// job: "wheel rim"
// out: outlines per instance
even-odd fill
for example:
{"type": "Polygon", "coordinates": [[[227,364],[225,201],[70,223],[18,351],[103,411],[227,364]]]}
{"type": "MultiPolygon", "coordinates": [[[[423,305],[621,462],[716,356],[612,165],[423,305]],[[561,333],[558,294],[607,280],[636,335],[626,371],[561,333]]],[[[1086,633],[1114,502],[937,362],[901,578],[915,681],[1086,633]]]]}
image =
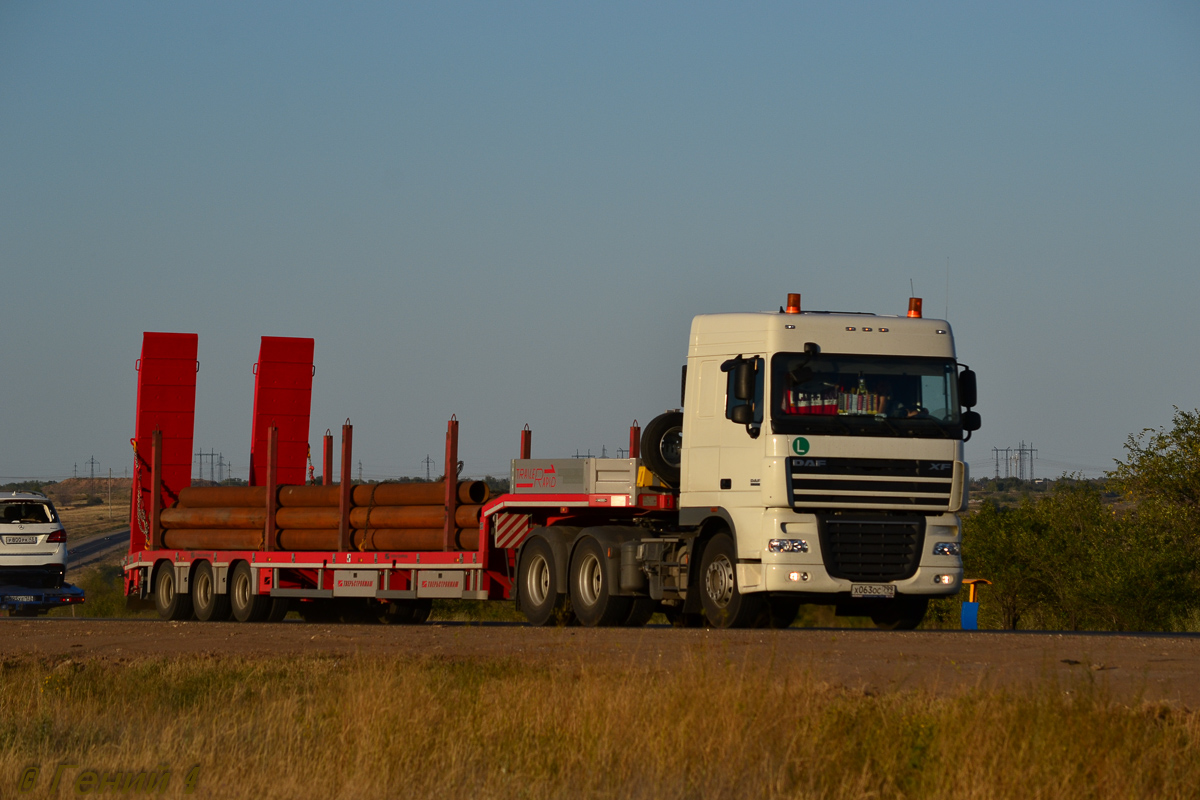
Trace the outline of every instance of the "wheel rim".
{"type": "Polygon", "coordinates": [[[594,606],[599,600],[603,587],[603,574],[601,565],[598,558],[593,553],[587,553],[581,561],[578,576],[578,582],[579,598],[584,606],[594,606]]]}
{"type": "Polygon", "coordinates": [[[659,442],[659,450],[660,454],[666,463],[671,466],[679,466],[681,462],[682,438],[682,431],[681,427],[675,427],[668,430],[662,437],[659,442]]]}
{"type": "Polygon", "coordinates": [[[709,564],[705,577],[707,594],[714,604],[722,608],[726,607],[732,599],[735,584],[733,566],[729,559],[724,554],[720,554],[709,564]]]}
{"type": "Polygon", "coordinates": [[[196,577],[193,593],[196,604],[202,608],[207,608],[211,601],[212,593],[212,586],[208,575],[202,573],[196,577]]]}
{"type": "Polygon", "coordinates": [[[159,580],[159,595],[161,603],[164,607],[170,605],[174,598],[175,593],[174,588],[174,576],[168,571],[164,571],[159,580]]]}
{"type": "Polygon", "coordinates": [[[249,606],[251,593],[250,590],[250,583],[245,575],[239,575],[235,581],[234,592],[234,597],[237,604],[240,608],[245,608],[249,606]]]}
{"type": "Polygon", "coordinates": [[[526,583],[526,592],[534,606],[541,606],[547,599],[550,592],[550,565],[544,556],[540,554],[535,554],[530,561],[526,583]]]}

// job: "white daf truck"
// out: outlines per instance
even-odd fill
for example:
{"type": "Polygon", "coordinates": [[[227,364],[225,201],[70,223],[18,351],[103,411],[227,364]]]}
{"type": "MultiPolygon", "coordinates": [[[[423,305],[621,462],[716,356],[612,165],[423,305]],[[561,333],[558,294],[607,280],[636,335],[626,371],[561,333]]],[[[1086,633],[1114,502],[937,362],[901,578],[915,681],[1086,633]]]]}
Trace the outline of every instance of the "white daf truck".
{"type": "Polygon", "coordinates": [[[678,525],[656,529],[656,537],[625,546],[622,589],[646,590],[677,623],[731,626],[791,624],[801,603],[835,604],[839,614],[869,616],[882,628],[912,628],[922,620],[929,598],[957,593],[962,579],[960,512],[966,508],[968,477],[962,444],[978,426],[975,373],[958,363],[951,329],[946,321],[922,318],[920,298],[912,298],[906,317],[800,310],[800,295],[791,295],[781,312],[698,315],[692,322],[681,409],[657,417],[644,431],[641,459],[664,483],[678,488],[678,525]],[[633,565],[648,579],[641,583],[633,565]]]}

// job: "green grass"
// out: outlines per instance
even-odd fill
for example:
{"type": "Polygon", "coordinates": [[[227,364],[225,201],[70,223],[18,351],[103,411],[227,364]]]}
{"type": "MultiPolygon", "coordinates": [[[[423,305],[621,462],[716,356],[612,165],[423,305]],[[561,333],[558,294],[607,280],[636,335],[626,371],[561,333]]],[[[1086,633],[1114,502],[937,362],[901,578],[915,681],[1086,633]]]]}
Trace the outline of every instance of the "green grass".
{"type": "Polygon", "coordinates": [[[535,668],[504,658],[481,660],[303,657],[257,659],[206,657],[142,659],[129,662],[9,659],[0,666],[0,797],[16,796],[20,774],[30,766],[40,767],[39,797],[60,762],[110,773],[170,768],[174,777],[164,796],[182,796],[183,775],[199,764],[197,797],[241,798],[360,797],[592,798],[1062,798],[1194,797],[1200,782],[1200,721],[1197,714],[1160,705],[1115,703],[1087,681],[1068,686],[1046,683],[1026,691],[898,692],[871,694],[831,687],[784,663],[748,664],[712,652],[701,658],[683,657],[669,670],[574,663],[535,668]]]}

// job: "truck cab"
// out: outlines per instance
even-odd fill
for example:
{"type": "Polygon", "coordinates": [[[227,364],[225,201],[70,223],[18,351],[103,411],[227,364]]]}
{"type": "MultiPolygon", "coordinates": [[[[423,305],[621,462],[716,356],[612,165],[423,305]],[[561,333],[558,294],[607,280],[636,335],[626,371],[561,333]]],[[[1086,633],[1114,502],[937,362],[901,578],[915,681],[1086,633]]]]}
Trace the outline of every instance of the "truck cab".
{"type": "Polygon", "coordinates": [[[957,362],[952,331],[947,321],[921,318],[918,298],[906,317],[800,310],[797,294],[781,312],[698,315],[692,322],[684,381],[678,481],[680,525],[726,534],[733,544],[732,562],[716,570],[701,564],[697,587],[711,594],[727,572],[734,585],[717,587],[730,596],[763,593],[786,606],[789,598],[837,604],[840,613],[867,614],[883,627],[911,627],[921,620],[929,597],[956,594],[962,579],[960,511],[966,508],[968,477],[962,443],[979,424],[978,414],[962,409],[975,403],[975,375],[957,362]]]}

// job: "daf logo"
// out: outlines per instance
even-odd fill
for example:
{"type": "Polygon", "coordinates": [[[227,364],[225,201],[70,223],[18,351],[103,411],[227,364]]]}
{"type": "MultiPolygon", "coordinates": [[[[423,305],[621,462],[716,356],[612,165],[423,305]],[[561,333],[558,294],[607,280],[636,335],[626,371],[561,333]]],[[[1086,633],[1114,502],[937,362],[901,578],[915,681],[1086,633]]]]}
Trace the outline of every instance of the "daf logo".
{"type": "Polygon", "coordinates": [[[952,462],[934,462],[930,464],[930,469],[936,471],[943,471],[952,468],[953,464],[952,462]]]}
{"type": "Polygon", "coordinates": [[[798,467],[822,467],[826,466],[826,459],[796,459],[794,463],[798,467]]]}

